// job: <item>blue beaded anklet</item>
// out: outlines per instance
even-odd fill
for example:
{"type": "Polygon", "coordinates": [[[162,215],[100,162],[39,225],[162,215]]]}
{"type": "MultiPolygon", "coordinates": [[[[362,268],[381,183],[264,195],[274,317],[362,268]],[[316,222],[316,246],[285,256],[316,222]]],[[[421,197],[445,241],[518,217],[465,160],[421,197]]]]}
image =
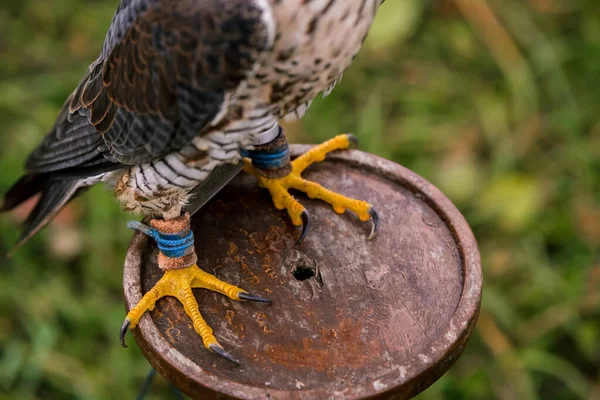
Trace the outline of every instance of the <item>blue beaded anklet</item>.
{"type": "Polygon", "coordinates": [[[191,229],[187,235],[177,234],[166,234],[162,233],[156,229],[146,225],[137,221],[129,221],[127,224],[128,228],[138,230],[155,239],[158,245],[159,250],[166,256],[170,258],[180,258],[190,253],[190,249],[193,249],[194,243],[194,236],[191,229]]]}
{"type": "Polygon", "coordinates": [[[279,128],[279,135],[274,139],[271,142],[255,146],[256,150],[251,150],[241,149],[241,156],[251,159],[253,166],[261,170],[275,170],[284,167],[289,164],[289,146],[281,128],[279,128]]]}

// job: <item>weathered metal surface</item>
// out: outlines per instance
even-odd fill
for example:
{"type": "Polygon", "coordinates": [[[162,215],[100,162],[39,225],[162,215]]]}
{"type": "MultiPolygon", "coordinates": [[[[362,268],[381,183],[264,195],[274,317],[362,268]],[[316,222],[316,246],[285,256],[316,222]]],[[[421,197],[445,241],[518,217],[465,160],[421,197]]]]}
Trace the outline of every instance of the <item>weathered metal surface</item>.
{"type": "MultiPolygon", "coordinates": [[[[331,154],[327,160],[310,168],[304,176],[343,194],[369,200],[378,210],[382,221],[379,234],[373,241],[367,241],[370,225],[350,214],[338,215],[324,203],[298,196],[311,214],[311,232],[303,244],[294,247],[298,232],[284,212],[273,208],[268,192],[257,187],[255,179],[242,173],[196,214],[193,223],[200,266],[220,278],[249,291],[273,299],[273,305],[234,302],[218,294],[202,290],[195,291],[202,313],[222,345],[243,363],[239,368],[205,350],[182,306],[174,298],[161,299],[152,313],[143,317],[133,336],[152,365],[192,398],[307,399],[410,398],[437,380],[456,360],[472,331],[479,310],[482,280],[478,247],[466,222],[449,200],[424,179],[392,162],[354,150],[331,154]],[[320,273],[322,283],[310,275],[320,273]]],[[[129,309],[162,275],[156,264],[156,245],[141,234],[135,234],[126,259],[124,279],[126,304],[129,309]]],[[[292,154],[299,155],[306,147],[292,146],[292,154]]]]}

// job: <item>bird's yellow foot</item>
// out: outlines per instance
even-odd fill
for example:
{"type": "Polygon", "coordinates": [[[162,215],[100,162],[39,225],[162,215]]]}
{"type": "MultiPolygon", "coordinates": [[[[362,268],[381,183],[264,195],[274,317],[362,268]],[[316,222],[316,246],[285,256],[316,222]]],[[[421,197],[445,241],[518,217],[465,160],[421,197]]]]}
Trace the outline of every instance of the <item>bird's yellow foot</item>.
{"type": "MultiPolygon", "coordinates": [[[[129,224],[133,228],[142,230],[156,239],[160,248],[159,264],[165,271],[163,276],[150,291],[146,293],[137,305],[130,310],[125,319],[120,332],[120,342],[125,348],[125,334],[129,328],[135,328],[143,314],[154,309],[157,300],[166,296],[176,297],[182,304],[187,314],[192,320],[194,329],[201,337],[206,348],[234,363],[239,364],[237,360],[221,346],[213,334],[213,331],[203,318],[199,310],[198,304],[192,290],[194,288],[203,288],[220,293],[234,300],[247,301],[270,302],[268,299],[251,294],[237,287],[220,280],[214,276],[202,270],[196,264],[196,254],[186,250],[186,240],[191,234],[189,227],[189,215],[185,214],[173,220],[175,225],[180,225],[175,229],[167,229],[163,231],[137,223],[129,224]],[[172,267],[186,260],[191,260],[193,265],[177,269],[166,269],[165,267],[172,267]],[[179,229],[187,224],[185,229],[179,229]]],[[[159,221],[162,227],[166,226],[170,221],[159,221]]],[[[190,243],[187,248],[191,247],[193,252],[193,235],[190,243]]]]}
{"type": "Polygon", "coordinates": [[[260,186],[268,189],[272,197],[276,209],[286,209],[294,225],[298,226],[302,225],[302,231],[298,243],[306,237],[309,227],[309,216],[307,210],[289,194],[288,189],[294,189],[304,192],[311,198],[320,199],[330,204],[337,213],[341,214],[348,210],[355,212],[362,221],[372,220],[372,226],[369,240],[375,236],[379,223],[379,217],[374,207],[367,202],[350,198],[331,191],[316,183],[302,178],[301,173],[312,164],[324,160],[328,153],[337,150],[357,147],[358,142],[357,138],[349,134],[342,134],[314,147],[291,162],[291,172],[282,178],[267,178],[253,165],[251,159],[245,158],[245,171],[257,177],[260,186]]]}

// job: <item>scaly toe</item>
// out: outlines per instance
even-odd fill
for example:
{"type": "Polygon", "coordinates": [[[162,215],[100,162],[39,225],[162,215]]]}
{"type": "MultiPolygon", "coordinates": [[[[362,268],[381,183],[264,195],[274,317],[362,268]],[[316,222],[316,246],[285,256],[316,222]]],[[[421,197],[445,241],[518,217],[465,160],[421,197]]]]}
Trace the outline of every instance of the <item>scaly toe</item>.
{"type": "Polygon", "coordinates": [[[238,295],[239,299],[249,301],[253,301],[265,303],[271,303],[271,300],[263,297],[245,292],[240,292],[238,295]]]}
{"type": "Polygon", "coordinates": [[[343,214],[346,210],[347,209],[341,206],[333,205],[332,207],[334,211],[338,214],[343,214]]]}
{"type": "Polygon", "coordinates": [[[371,232],[368,238],[370,240],[372,240],[376,235],[377,231],[379,227],[380,221],[379,215],[376,210],[372,205],[369,210],[369,214],[371,217],[372,225],[371,232]]]}
{"type": "Polygon", "coordinates": [[[221,346],[222,345],[216,344],[211,344],[209,347],[210,350],[216,354],[224,358],[238,366],[240,365],[240,362],[236,359],[221,346]]]}
{"type": "Polygon", "coordinates": [[[126,318],[123,323],[120,332],[120,337],[119,335],[121,345],[122,347],[127,348],[128,346],[125,341],[125,337],[128,329],[130,325],[130,320],[127,318],[126,318]]]}

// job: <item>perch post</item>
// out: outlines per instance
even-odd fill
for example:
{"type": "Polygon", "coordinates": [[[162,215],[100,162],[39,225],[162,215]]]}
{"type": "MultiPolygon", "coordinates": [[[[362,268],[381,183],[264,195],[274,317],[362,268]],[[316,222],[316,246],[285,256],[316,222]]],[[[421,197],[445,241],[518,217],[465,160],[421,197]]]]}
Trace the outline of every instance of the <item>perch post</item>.
{"type": "MultiPolygon", "coordinates": [[[[275,210],[266,191],[257,187],[254,177],[240,174],[192,218],[200,267],[224,280],[272,300],[272,305],[234,302],[214,292],[195,290],[202,313],[223,346],[242,362],[240,368],[206,351],[179,302],[169,298],[159,300],[154,311],[143,316],[133,335],[152,366],[193,399],[335,399],[410,398],[428,387],[446,372],[461,353],[474,327],[481,299],[482,279],[479,253],[475,239],[462,215],[440,191],[416,174],[392,162],[358,151],[337,152],[308,170],[304,176],[340,193],[367,200],[378,209],[382,222],[376,239],[367,241],[370,226],[351,214],[339,215],[319,201],[301,198],[311,216],[311,231],[302,245],[294,246],[298,233],[283,211],[275,210]]],[[[124,274],[126,307],[131,307],[160,278],[155,241],[140,233],[135,233],[127,255],[124,274]]],[[[307,146],[292,146],[292,155],[301,154],[307,146]]]]}

